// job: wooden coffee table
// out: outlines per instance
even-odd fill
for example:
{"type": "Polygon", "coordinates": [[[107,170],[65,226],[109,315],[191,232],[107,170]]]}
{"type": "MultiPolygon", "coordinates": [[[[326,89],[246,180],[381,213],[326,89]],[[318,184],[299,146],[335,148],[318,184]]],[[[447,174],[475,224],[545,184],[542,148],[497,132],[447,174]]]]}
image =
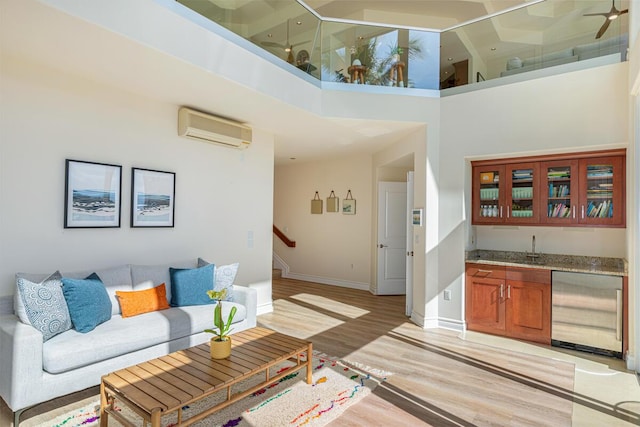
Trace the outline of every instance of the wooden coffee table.
{"type": "Polygon", "coordinates": [[[107,427],[109,415],[127,427],[135,425],[114,408],[115,401],[125,404],[153,427],[160,427],[161,417],[177,411],[177,425],[188,426],[276,381],[306,367],[306,382],[312,384],[312,343],[267,329],[258,327],[232,335],[232,353],[229,358],[220,360],[211,359],[208,342],[102,376],[100,391],[101,398],[100,427],[107,427]],[[186,420],[182,419],[182,408],[217,393],[226,391],[226,400],[186,420]],[[246,390],[232,394],[231,386],[263,371],[265,376],[264,381],[246,390]],[[295,365],[283,372],[270,377],[270,368],[285,360],[294,361],[295,365]],[[306,360],[301,360],[302,353],[306,353],[306,360]]]}

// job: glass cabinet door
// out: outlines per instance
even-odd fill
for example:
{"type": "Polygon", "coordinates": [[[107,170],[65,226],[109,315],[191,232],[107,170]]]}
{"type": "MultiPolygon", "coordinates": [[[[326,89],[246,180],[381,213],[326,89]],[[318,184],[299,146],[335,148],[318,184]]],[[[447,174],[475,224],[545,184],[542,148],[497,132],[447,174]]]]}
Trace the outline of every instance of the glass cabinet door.
{"type": "Polygon", "coordinates": [[[567,160],[563,161],[545,162],[541,164],[541,178],[542,182],[541,189],[543,192],[542,212],[540,222],[545,223],[568,224],[576,221],[577,198],[579,191],[577,183],[578,177],[578,160],[567,160]]]}
{"type": "Polygon", "coordinates": [[[479,166],[473,168],[474,177],[473,178],[473,200],[472,204],[473,210],[473,222],[480,224],[489,224],[500,223],[504,221],[504,192],[503,187],[504,177],[504,166],[498,165],[493,165],[489,166],[479,166]]]}
{"type": "Polygon", "coordinates": [[[537,223],[539,215],[537,190],[538,184],[539,163],[524,163],[508,165],[506,169],[506,173],[508,181],[506,196],[507,214],[507,222],[514,223],[537,223]]]}
{"type": "Polygon", "coordinates": [[[584,159],[580,161],[580,176],[582,180],[579,222],[597,225],[624,224],[624,214],[622,200],[624,193],[624,182],[622,178],[624,175],[622,157],[606,157],[602,158],[584,159]]]}

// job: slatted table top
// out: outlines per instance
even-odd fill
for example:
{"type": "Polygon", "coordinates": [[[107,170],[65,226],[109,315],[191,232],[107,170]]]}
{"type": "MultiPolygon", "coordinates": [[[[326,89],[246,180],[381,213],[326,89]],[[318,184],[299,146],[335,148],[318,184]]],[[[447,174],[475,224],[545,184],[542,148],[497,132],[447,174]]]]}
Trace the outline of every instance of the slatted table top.
{"type": "MultiPolygon", "coordinates": [[[[134,410],[146,418],[155,412],[168,413],[178,410],[184,406],[201,399],[265,370],[274,365],[288,359],[297,358],[300,368],[304,366],[297,357],[302,353],[307,353],[307,369],[310,365],[312,343],[264,328],[257,327],[232,335],[232,354],[226,359],[211,359],[208,343],[182,350],[108,374],[102,378],[102,385],[116,398],[134,406],[134,410]]],[[[308,369],[308,377],[312,370],[308,369]]]]}

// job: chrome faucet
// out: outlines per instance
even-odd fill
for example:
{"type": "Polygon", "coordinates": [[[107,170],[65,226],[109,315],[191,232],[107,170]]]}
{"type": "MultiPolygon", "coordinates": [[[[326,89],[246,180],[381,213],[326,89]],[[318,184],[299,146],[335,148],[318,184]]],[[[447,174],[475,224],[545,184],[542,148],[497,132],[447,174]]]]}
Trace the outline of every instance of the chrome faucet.
{"type": "Polygon", "coordinates": [[[535,262],[536,258],[540,257],[539,256],[535,251],[535,235],[533,235],[532,238],[532,252],[531,254],[527,253],[526,256],[531,259],[532,262],[535,262]]]}

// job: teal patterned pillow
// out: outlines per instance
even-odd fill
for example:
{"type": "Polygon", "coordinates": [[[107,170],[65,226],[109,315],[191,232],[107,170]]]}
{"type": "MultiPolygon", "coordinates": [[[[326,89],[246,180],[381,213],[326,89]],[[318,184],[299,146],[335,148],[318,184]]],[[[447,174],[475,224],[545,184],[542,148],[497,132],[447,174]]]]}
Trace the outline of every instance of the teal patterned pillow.
{"type": "Polygon", "coordinates": [[[23,278],[18,278],[16,282],[20,296],[24,306],[29,323],[43,334],[43,341],[46,341],[56,335],[70,329],[72,326],[69,313],[62,289],[62,283],[60,279],[51,277],[40,283],[35,283],[23,278]]]}

